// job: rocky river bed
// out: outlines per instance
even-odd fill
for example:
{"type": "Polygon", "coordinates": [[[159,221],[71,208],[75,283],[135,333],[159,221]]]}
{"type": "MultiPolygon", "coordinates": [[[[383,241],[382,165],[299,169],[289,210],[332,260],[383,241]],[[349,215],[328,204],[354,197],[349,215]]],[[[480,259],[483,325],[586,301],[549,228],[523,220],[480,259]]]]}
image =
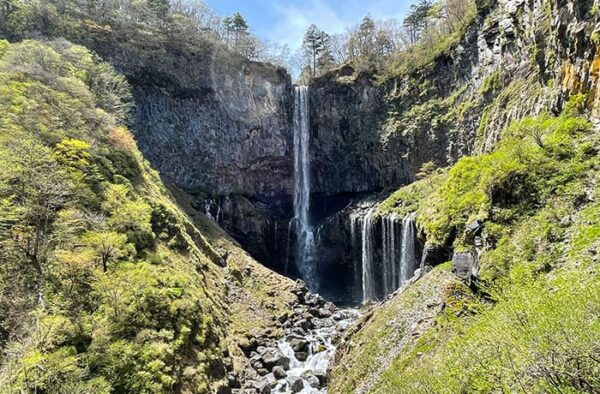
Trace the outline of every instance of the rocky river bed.
{"type": "Polygon", "coordinates": [[[327,369],[334,356],[337,345],[346,329],[360,317],[360,310],[353,308],[339,308],[316,294],[311,293],[302,285],[297,292],[299,302],[294,305],[289,316],[282,324],[284,335],[279,338],[259,338],[252,347],[245,350],[249,359],[245,382],[240,389],[233,390],[234,393],[291,393],[314,394],[327,393],[327,369]]]}

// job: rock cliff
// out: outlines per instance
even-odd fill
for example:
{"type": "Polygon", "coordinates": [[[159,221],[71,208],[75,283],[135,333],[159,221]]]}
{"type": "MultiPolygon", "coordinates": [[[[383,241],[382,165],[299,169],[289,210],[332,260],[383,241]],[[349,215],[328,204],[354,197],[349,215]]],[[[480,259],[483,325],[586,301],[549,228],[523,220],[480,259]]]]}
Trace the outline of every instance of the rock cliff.
{"type": "Polygon", "coordinates": [[[209,41],[196,43],[192,48],[171,44],[136,52],[129,47],[111,46],[96,42],[96,48],[126,75],[132,87],[135,110],[132,128],[145,156],[160,173],[164,180],[188,192],[196,198],[195,207],[210,214],[255,257],[269,266],[281,268],[285,259],[287,224],[292,212],[293,164],[293,133],[291,125],[293,108],[291,79],[285,70],[266,63],[251,62],[209,41]],[[160,51],[168,51],[168,56],[154,56],[160,51]]]}
{"type": "MultiPolygon", "coordinates": [[[[587,105],[596,116],[600,107],[597,98],[599,68],[596,46],[594,1],[499,0],[478,2],[478,15],[462,34],[423,64],[383,73],[347,64],[310,82],[312,224],[316,226],[341,222],[333,215],[360,196],[390,190],[413,181],[422,164],[431,161],[440,166],[448,166],[464,155],[491,150],[500,137],[500,132],[513,120],[544,111],[558,113],[572,94],[589,91],[587,105]]],[[[144,154],[167,181],[195,195],[197,208],[207,211],[257,259],[281,271],[289,264],[290,236],[288,229],[292,213],[293,172],[292,85],[287,72],[270,65],[246,61],[213,43],[162,43],[157,47],[140,49],[123,42],[112,46],[104,39],[89,44],[122,71],[132,84],[136,109],[133,128],[144,154]],[[165,51],[170,56],[154,56],[165,51]]],[[[347,261],[342,248],[324,247],[322,255],[325,271],[337,271],[325,261],[347,261]]],[[[347,223],[343,228],[323,230],[334,235],[347,233],[347,223]]],[[[350,276],[341,282],[352,283],[350,276]]]]}

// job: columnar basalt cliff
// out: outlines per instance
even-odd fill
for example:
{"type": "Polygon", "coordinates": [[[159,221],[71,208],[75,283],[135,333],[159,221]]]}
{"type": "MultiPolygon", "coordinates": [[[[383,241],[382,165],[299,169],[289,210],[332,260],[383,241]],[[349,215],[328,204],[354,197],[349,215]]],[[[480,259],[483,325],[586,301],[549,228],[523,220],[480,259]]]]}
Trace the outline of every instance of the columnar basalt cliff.
{"type": "Polygon", "coordinates": [[[206,43],[202,48],[179,50],[171,47],[173,64],[154,63],[150,55],[131,60],[114,52],[109,55],[117,66],[128,78],[132,86],[135,104],[134,132],[145,155],[166,181],[192,194],[196,199],[196,207],[209,213],[254,256],[268,265],[281,268],[286,257],[287,222],[292,213],[293,165],[293,133],[291,128],[293,105],[291,78],[285,70],[265,63],[251,62],[214,44],[206,43]]]}
{"type": "Polygon", "coordinates": [[[394,146],[384,144],[379,133],[387,116],[387,106],[383,92],[374,82],[374,76],[367,72],[358,72],[349,65],[327,74],[311,83],[311,124],[312,142],[311,146],[313,173],[313,191],[327,195],[379,191],[386,187],[397,186],[410,180],[410,175],[402,154],[407,152],[408,146],[399,144],[394,146]]]}
{"type": "MultiPolygon", "coordinates": [[[[479,2],[477,15],[463,33],[452,38],[453,42],[418,64],[380,73],[373,68],[347,64],[310,82],[309,94],[311,182],[311,220],[317,228],[325,223],[322,234],[343,234],[347,232],[325,227],[340,221],[332,218],[351,201],[412,182],[423,163],[431,162],[445,167],[464,155],[491,150],[510,121],[544,111],[558,113],[571,94],[589,90],[588,105],[597,114],[598,64],[594,40],[593,1],[504,0],[479,2]]],[[[110,61],[127,76],[133,88],[136,109],[133,128],[143,152],[165,180],[195,195],[197,209],[207,211],[258,260],[281,271],[291,266],[289,221],[293,216],[293,102],[291,77],[282,69],[266,64],[247,61],[215,44],[167,42],[141,49],[108,34],[86,43],[110,61]],[[153,56],[165,50],[170,56],[153,56]]],[[[324,247],[320,271],[333,273],[345,259],[341,247],[324,247]]],[[[346,295],[354,291],[346,286],[355,281],[349,276],[341,279],[346,295]]],[[[334,242],[348,245],[347,239],[334,242]]]]}
{"type": "Polygon", "coordinates": [[[195,70],[195,74],[178,73],[177,79],[165,83],[160,75],[133,75],[134,97],[136,104],[135,124],[136,134],[148,157],[168,180],[187,190],[212,195],[240,194],[267,198],[290,193],[292,168],[291,154],[292,144],[289,125],[292,107],[290,78],[284,70],[265,64],[249,62],[224,52],[215,52],[202,55],[210,57],[207,64],[198,64],[191,59],[187,65],[195,70]]]}

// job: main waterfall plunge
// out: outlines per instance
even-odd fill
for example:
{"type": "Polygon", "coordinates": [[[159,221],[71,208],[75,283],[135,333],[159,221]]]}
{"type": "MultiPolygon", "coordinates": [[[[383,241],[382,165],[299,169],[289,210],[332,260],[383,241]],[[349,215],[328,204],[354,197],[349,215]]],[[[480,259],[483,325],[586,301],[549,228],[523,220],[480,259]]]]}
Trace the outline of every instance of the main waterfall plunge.
{"type": "Polygon", "coordinates": [[[309,220],[310,196],[310,158],[309,154],[310,138],[308,111],[308,86],[296,86],[294,92],[295,103],[293,124],[294,136],[294,217],[292,221],[295,227],[296,241],[295,261],[299,271],[310,290],[316,291],[318,283],[315,273],[314,248],[314,236],[309,220]]]}

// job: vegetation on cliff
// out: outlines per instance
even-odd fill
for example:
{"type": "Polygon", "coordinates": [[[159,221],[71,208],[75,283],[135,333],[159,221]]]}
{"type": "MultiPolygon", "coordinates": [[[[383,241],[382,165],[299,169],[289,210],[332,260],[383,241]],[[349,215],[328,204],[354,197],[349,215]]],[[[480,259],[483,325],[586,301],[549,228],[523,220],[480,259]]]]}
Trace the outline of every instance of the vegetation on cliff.
{"type": "Polygon", "coordinates": [[[398,303],[416,304],[423,308],[433,295],[414,297],[413,289],[440,282],[434,272],[450,269],[445,265],[435,269],[374,313],[374,319],[366,323],[365,331],[374,333],[353,341],[334,375],[333,389],[339,392],[350,392],[358,387],[367,387],[374,392],[429,392],[452,393],[466,390],[524,392],[592,392],[600,388],[598,355],[600,339],[597,261],[600,245],[600,210],[598,204],[599,159],[600,137],[587,120],[577,116],[583,99],[575,95],[561,117],[543,115],[516,122],[505,131],[497,149],[490,153],[460,159],[455,165],[399,190],[380,206],[378,213],[416,211],[419,226],[429,246],[451,245],[455,252],[475,250],[474,240],[466,225],[476,220],[483,223],[480,276],[471,289],[449,285],[434,323],[420,330],[413,339],[399,342],[393,339],[398,332],[390,328],[390,319],[380,317],[393,310],[398,303]],[[384,364],[375,372],[355,361],[365,357],[384,364]],[[362,381],[343,379],[348,369],[360,376],[367,371],[367,378],[362,381]]]}
{"type": "Polygon", "coordinates": [[[229,17],[222,18],[202,0],[189,1],[185,0],[161,0],[121,1],[111,0],[99,2],[76,0],[55,1],[47,0],[24,1],[18,0],[6,0],[0,8],[0,35],[10,41],[16,41],[28,38],[37,38],[41,35],[47,37],[62,37],[94,49],[101,43],[115,46],[122,45],[131,53],[137,53],[140,57],[146,51],[150,51],[163,47],[172,47],[191,52],[213,45],[224,47],[250,60],[266,61],[283,66],[289,55],[289,47],[266,42],[254,35],[243,16],[237,13],[229,17]]]}
{"type": "Polygon", "coordinates": [[[131,106],[129,88],[123,77],[87,49],[62,40],[46,42],[24,41],[13,45],[0,40],[0,286],[0,381],[7,392],[75,392],[98,393],[121,392],[158,393],[177,391],[205,392],[228,384],[226,373],[241,366],[228,364],[242,353],[236,344],[267,329],[276,330],[276,319],[295,298],[289,291],[293,285],[260,266],[212,224],[193,218],[203,229],[204,236],[180,209],[138,150],[135,141],[123,123],[131,106]],[[228,288],[237,295],[234,300],[227,300],[228,288]],[[228,263],[232,278],[219,266],[228,263]],[[267,293],[276,295],[276,301],[267,302],[267,293]]]}
{"type": "Polygon", "coordinates": [[[1,117],[0,122],[0,217],[2,253],[1,287],[2,378],[3,388],[29,392],[163,392],[177,386],[195,390],[207,386],[209,371],[221,355],[216,335],[220,330],[215,321],[221,312],[211,296],[209,260],[194,244],[183,227],[184,220],[169,199],[158,177],[143,160],[132,137],[122,124],[129,106],[128,88],[123,78],[84,48],[60,41],[43,44],[32,40],[10,45],[3,41],[0,68],[1,117]]]}

